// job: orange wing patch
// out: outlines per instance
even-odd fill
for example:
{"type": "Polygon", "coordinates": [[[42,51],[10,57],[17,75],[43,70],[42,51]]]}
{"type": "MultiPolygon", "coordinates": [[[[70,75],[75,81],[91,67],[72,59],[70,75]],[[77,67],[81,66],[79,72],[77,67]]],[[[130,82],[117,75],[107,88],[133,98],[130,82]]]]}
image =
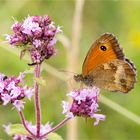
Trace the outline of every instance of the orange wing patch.
{"type": "Polygon", "coordinates": [[[94,69],[99,65],[103,63],[108,62],[115,59],[119,59],[123,60],[124,59],[124,55],[121,48],[120,48],[119,44],[117,40],[112,34],[107,33],[103,35],[98,39],[97,39],[93,45],[91,47],[84,61],[82,71],[83,76],[88,75],[89,72],[94,69]]]}

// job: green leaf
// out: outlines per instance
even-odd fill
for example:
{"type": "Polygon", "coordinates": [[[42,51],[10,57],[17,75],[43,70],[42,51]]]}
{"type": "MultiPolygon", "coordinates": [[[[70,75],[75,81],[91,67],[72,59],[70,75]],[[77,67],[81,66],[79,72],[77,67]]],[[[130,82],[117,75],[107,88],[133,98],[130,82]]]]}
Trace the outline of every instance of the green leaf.
{"type": "Polygon", "coordinates": [[[56,133],[50,133],[49,135],[48,133],[47,139],[50,140],[63,140],[61,136],[56,133]]]}
{"type": "Polygon", "coordinates": [[[46,81],[41,77],[39,78],[35,78],[35,81],[39,83],[40,85],[45,86],[46,86],[46,81]]]}
{"type": "Polygon", "coordinates": [[[22,124],[14,124],[10,125],[10,130],[8,132],[9,135],[11,136],[15,134],[28,135],[30,134],[26,131],[26,130],[22,124]]]}

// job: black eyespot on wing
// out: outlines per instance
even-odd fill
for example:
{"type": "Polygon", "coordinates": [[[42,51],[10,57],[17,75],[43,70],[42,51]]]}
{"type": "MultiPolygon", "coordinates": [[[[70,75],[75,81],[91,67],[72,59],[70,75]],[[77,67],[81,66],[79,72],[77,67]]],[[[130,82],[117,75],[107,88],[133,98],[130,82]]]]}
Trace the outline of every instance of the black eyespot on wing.
{"type": "Polygon", "coordinates": [[[106,51],[107,49],[107,47],[105,46],[100,46],[100,48],[102,51],[106,51]]]}
{"type": "Polygon", "coordinates": [[[119,44],[117,39],[113,34],[109,33],[107,33],[103,34],[100,38],[100,40],[104,40],[104,42],[108,42],[112,44],[111,45],[113,49],[116,54],[118,59],[123,60],[124,60],[124,54],[122,49],[119,44]]]}
{"type": "Polygon", "coordinates": [[[117,65],[116,67],[113,63],[109,63],[109,67],[110,66],[112,70],[116,71],[117,69],[117,65]]]}
{"type": "Polygon", "coordinates": [[[126,80],[124,79],[120,79],[120,81],[122,84],[126,84],[126,80]]]}

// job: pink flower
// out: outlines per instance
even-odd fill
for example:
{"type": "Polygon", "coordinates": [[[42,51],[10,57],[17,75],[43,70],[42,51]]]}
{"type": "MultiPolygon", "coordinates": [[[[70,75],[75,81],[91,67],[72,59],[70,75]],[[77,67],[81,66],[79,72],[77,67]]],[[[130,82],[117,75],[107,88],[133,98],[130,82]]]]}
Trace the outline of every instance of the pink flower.
{"type": "Polygon", "coordinates": [[[27,87],[25,87],[25,95],[30,101],[31,99],[31,98],[33,95],[34,89],[30,88],[27,89],[27,87]]]}
{"type": "Polygon", "coordinates": [[[3,102],[3,105],[7,105],[11,100],[11,96],[8,94],[3,94],[1,98],[3,102]]]}
{"type": "Polygon", "coordinates": [[[36,38],[33,42],[33,44],[37,49],[40,45],[41,47],[41,41],[37,39],[36,38]]]}
{"type": "Polygon", "coordinates": [[[3,125],[3,127],[6,133],[9,134],[9,132],[11,128],[11,124],[7,124],[9,125],[3,125]]]}
{"type": "MultiPolygon", "coordinates": [[[[42,135],[50,131],[51,129],[51,125],[53,124],[47,123],[45,125],[41,125],[40,134],[42,135]]],[[[36,134],[36,125],[34,125],[30,122],[26,122],[26,124],[30,131],[34,134],[36,134]]]]}
{"type": "MultiPolygon", "coordinates": [[[[34,140],[28,136],[24,135],[16,134],[14,135],[13,136],[13,140],[34,140]]],[[[4,128],[6,133],[7,133],[8,135],[11,130],[11,124],[7,124],[9,125],[3,125],[4,128]]]]}
{"type": "Polygon", "coordinates": [[[65,101],[62,101],[63,113],[62,111],[63,114],[67,113],[70,109],[71,107],[69,103],[65,101]]]}
{"type": "Polygon", "coordinates": [[[34,91],[33,89],[26,86],[22,86],[23,82],[24,75],[23,73],[19,73],[21,74],[17,77],[13,76],[12,77],[8,77],[3,74],[0,74],[0,101],[1,101],[3,105],[7,105],[8,103],[12,103],[19,111],[24,108],[24,103],[26,102],[20,101],[25,97],[26,97],[30,100],[32,96],[34,91]]]}
{"type": "Polygon", "coordinates": [[[46,123],[45,125],[41,125],[41,135],[42,135],[50,131],[51,129],[51,125],[53,124],[46,123]]]}
{"type": "Polygon", "coordinates": [[[17,109],[19,111],[21,111],[21,109],[24,109],[24,103],[26,103],[20,100],[15,100],[13,104],[17,109]]]}
{"type": "Polygon", "coordinates": [[[51,21],[50,17],[47,15],[42,17],[40,16],[29,16],[22,22],[16,22],[12,25],[12,29],[14,32],[14,34],[9,36],[10,35],[6,35],[6,40],[12,45],[23,47],[22,46],[30,45],[30,49],[26,49],[30,52],[32,62],[33,64],[37,63],[41,63],[44,59],[48,59],[56,53],[55,49],[55,45],[57,41],[56,38],[56,34],[60,32],[62,32],[59,26],[57,28],[55,25],[53,21],[51,21]]]}
{"type": "Polygon", "coordinates": [[[11,81],[6,83],[7,85],[6,89],[9,90],[13,90],[16,86],[15,85],[15,81],[11,81]]]}
{"type": "Polygon", "coordinates": [[[105,115],[99,114],[95,114],[92,116],[91,117],[96,119],[96,122],[95,120],[94,125],[98,125],[99,121],[101,120],[105,120],[105,115]]]}
{"type": "Polygon", "coordinates": [[[16,22],[12,25],[11,29],[15,32],[19,32],[23,30],[22,25],[21,23],[17,22],[16,22]]]}
{"type": "Polygon", "coordinates": [[[56,33],[60,33],[58,32],[62,33],[64,31],[62,31],[60,26],[58,26],[56,32],[56,33]]]}
{"type": "Polygon", "coordinates": [[[85,88],[77,90],[75,90],[71,92],[68,94],[67,95],[71,97],[72,97],[73,101],[72,104],[68,103],[69,102],[62,101],[63,111],[62,113],[67,115],[66,116],[66,117],[71,118],[73,118],[75,116],[79,116],[87,118],[88,117],[97,119],[96,120],[94,124],[95,125],[97,125],[98,124],[100,120],[104,120],[105,119],[105,115],[100,114],[96,114],[96,113],[98,110],[98,98],[100,90],[98,88],[94,87],[92,88],[85,88]]]}
{"type": "Polygon", "coordinates": [[[4,83],[2,82],[0,82],[0,92],[3,92],[4,88],[4,83]]]}
{"type": "Polygon", "coordinates": [[[23,31],[22,32],[28,35],[32,36],[34,32],[37,32],[35,31],[39,32],[38,31],[41,32],[41,28],[40,28],[38,23],[37,22],[33,22],[33,17],[28,16],[24,21],[22,25],[23,29],[23,31]]]}
{"type": "Polygon", "coordinates": [[[14,135],[13,138],[13,140],[34,140],[28,136],[22,135],[14,135]]]}
{"type": "Polygon", "coordinates": [[[56,43],[57,41],[57,39],[55,38],[53,39],[48,43],[48,47],[52,48],[56,43]]]}
{"type": "Polygon", "coordinates": [[[11,42],[11,36],[7,34],[4,35],[7,42],[11,42]]]}
{"type": "Polygon", "coordinates": [[[38,62],[42,61],[42,58],[40,54],[37,50],[32,50],[30,53],[32,61],[32,62],[37,63],[35,62],[40,63],[38,62]]]}
{"type": "Polygon", "coordinates": [[[18,87],[16,87],[12,89],[10,94],[12,98],[17,98],[21,93],[21,89],[18,87]]]}
{"type": "Polygon", "coordinates": [[[26,49],[30,52],[32,62],[33,64],[40,63],[45,59],[48,59],[56,53],[55,49],[55,45],[57,41],[56,38],[56,34],[60,32],[62,32],[59,26],[55,26],[54,22],[52,21],[48,15],[42,17],[40,16],[29,16],[22,22],[17,22],[12,25],[12,29],[14,33],[13,35],[4,35],[6,36],[6,40],[12,45],[23,47],[24,50],[26,45],[30,45],[30,49],[26,49]]]}
{"type": "Polygon", "coordinates": [[[17,79],[21,81],[20,82],[24,83],[24,80],[23,80],[25,76],[25,74],[21,72],[20,73],[17,79]]]}

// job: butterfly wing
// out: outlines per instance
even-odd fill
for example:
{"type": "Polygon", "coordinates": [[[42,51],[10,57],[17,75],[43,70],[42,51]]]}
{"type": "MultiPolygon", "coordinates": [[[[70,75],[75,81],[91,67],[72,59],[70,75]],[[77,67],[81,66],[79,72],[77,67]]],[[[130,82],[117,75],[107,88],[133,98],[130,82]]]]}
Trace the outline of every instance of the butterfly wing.
{"type": "Polygon", "coordinates": [[[89,72],[94,69],[99,65],[103,63],[108,62],[114,59],[118,59],[122,60],[124,59],[124,55],[121,48],[120,47],[117,40],[113,35],[109,33],[106,33],[104,34],[98,39],[93,44],[90,49],[89,52],[88,52],[83,64],[82,70],[82,74],[83,76],[88,75],[89,72]]]}
{"type": "Polygon", "coordinates": [[[109,33],[106,33],[101,36],[101,37],[97,39],[93,45],[91,47],[87,55],[83,64],[82,70],[83,82],[87,85],[94,85],[100,88],[106,89],[112,91],[118,91],[126,93],[131,90],[134,86],[134,84],[136,81],[136,70],[132,62],[130,62],[128,58],[127,60],[124,56],[122,49],[121,49],[117,40],[113,35],[109,33]],[[88,76],[89,78],[89,79],[87,78],[88,76]]]}
{"type": "Polygon", "coordinates": [[[89,75],[93,76],[94,83],[93,84],[98,87],[104,89],[106,89],[112,91],[119,91],[125,93],[129,92],[134,86],[135,81],[136,83],[136,70],[133,64],[127,59],[125,61],[123,60],[116,59],[111,61],[110,61],[106,63],[101,64],[91,71],[90,71],[89,75]]]}

